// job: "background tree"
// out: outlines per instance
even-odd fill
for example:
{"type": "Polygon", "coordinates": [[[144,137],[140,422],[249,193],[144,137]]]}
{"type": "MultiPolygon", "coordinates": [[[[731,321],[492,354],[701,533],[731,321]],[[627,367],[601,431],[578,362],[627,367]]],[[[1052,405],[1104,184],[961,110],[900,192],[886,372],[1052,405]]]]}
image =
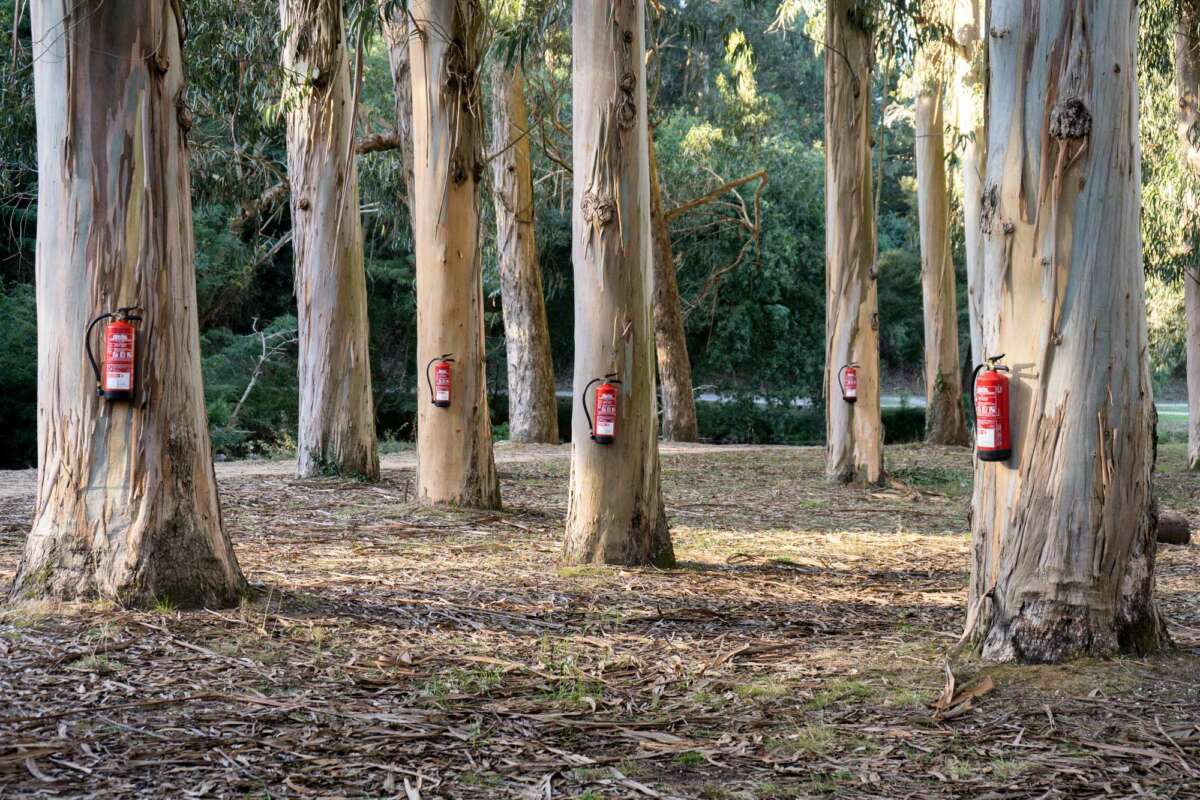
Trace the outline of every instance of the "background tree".
{"type": "Polygon", "coordinates": [[[831,480],[877,482],[883,479],[883,434],[881,420],[875,222],[871,170],[870,93],[873,52],[871,15],[858,0],[828,0],[825,43],[826,185],[826,263],[827,277],[825,391],[827,406],[827,475],[831,480]],[[838,375],[842,366],[858,363],[858,401],[851,405],[843,401],[838,375]]]}
{"type": "Polygon", "coordinates": [[[960,180],[967,287],[967,316],[971,347],[971,364],[981,364],[987,354],[982,352],[982,319],[980,309],[979,294],[982,283],[983,237],[980,227],[983,176],[986,170],[986,128],[984,111],[987,67],[986,58],[987,39],[983,34],[986,18],[986,0],[953,0],[952,28],[953,44],[953,79],[948,88],[953,117],[953,129],[956,136],[956,151],[960,166],[960,180]]]}
{"type": "Polygon", "coordinates": [[[483,151],[483,109],[480,83],[486,21],[479,0],[415,0],[411,5],[410,58],[413,84],[414,196],[423,200],[414,207],[417,265],[418,364],[423,371],[426,364],[444,354],[454,354],[452,402],[449,408],[433,407],[428,383],[418,381],[418,496],[425,502],[492,508],[500,505],[499,486],[494,464],[491,427],[486,392],[480,228],[480,183],[486,166],[483,151]]]}
{"type": "Polygon", "coordinates": [[[285,99],[297,311],[299,330],[299,422],[297,474],[301,477],[332,473],[378,479],[379,465],[371,381],[366,292],[354,143],[354,100],[351,91],[341,4],[335,0],[280,0],[280,17],[284,34],[283,63],[287,78],[285,99]]]}
{"type": "Polygon", "coordinates": [[[1152,499],[1154,422],[1149,375],[1139,216],[1141,207],[1136,48],[1137,6],[1090,0],[1071,5],[996,0],[991,11],[991,29],[1006,32],[990,41],[988,173],[984,190],[985,280],[982,289],[985,351],[1005,355],[1012,368],[1013,457],[1009,463],[977,463],[972,510],[974,546],[969,624],[988,659],[1054,662],[1079,656],[1153,652],[1165,635],[1153,602],[1155,527],[1152,499]]]}
{"type": "Polygon", "coordinates": [[[497,230],[496,241],[504,321],[508,386],[509,438],[515,442],[559,443],[557,406],[550,340],[537,247],[531,151],[531,130],[525,100],[524,73],[519,65],[507,65],[502,57],[496,59],[491,75],[492,103],[493,195],[497,230]]]}
{"type": "MultiPolygon", "coordinates": [[[[1200,3],[1195,0],[1178,0],[1178,14],[1175,37],[1175,73],[1178,110],[1178,132],[1183,159],[1191,179],[1184,195],[1188,217],[1186,227],[1193,235],[1196,224],[1196,208],[1200,201],[1196,187],[1200,182],[1200,3]]],[[[1190,263],[1179,264],[1177,274],[1184,287],[1186,376],[1189,418],[1188,433],[1188,464],[1191,469],[1200,471],[1200,266],[1196,265],[1195,243],[1189,243],[1181,257],[1190,263]]]]}
{"type": "Polygon", "coordinates": [[[570,563],[671,564],[674,560],[661,491],[655,408],[655,369],[651,304],[653,284],[649,207],[648,130],[646,104],[644,0],[575,0],[573,22],[573,255],[575,286],[575,344],[574,398],[590,404],[585,392],[591,380],[615,373],[621,382],[615,442],[602,446],[590,441],[587,420],[578,405],[573,412],[572,461],[564,557],[570,563]]]}
{"type": "Polygon", "coordinates": [[[184,99],[183,28],[173,3],[124,7],[114,4],[33,2],[32,35],[39,49],[34,68],[38,110],[38,198],[39,476],[34,521],[12,591],[13,597],[104,598],[138,606],[168,600],[182,606],[223,606],[235,603],[246,584],[222,525],[203,402],[195,290],[187,135],[192,120],[184,99]],[[96,381],[83,355],[86,321],[121,306],[142,306],[134,402],[108,402],[95,396],[96,381]]]}
{"type": "Polygon", "coordinates": [[[969,439],[962,399],[961,365],[959,361],[956,277],[950,235],[950,207],[945,166],[946,154],[944,130],[945,54],[941,44],[926,44],[915,62],[915,149],[924,315],[924,364],[926,411],[926,438],[931,444],[966,445],[969,439]]]}

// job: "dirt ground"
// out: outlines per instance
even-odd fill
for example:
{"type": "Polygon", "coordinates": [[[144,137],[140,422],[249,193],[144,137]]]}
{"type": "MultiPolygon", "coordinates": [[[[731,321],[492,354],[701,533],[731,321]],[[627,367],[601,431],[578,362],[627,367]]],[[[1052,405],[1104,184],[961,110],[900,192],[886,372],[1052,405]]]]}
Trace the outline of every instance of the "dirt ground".
{"type": "MultiPolygon", "coordinates": [[[[568,468],[565,449],[502,447],[499,458],[506,508],[502,513],[432,510],[413,505],[411,457],[389,456],[379,485],[293,480],[286,465],[218,465],[226,522],[255,593],[237,609],[180,613],[166,605],[138,613],[99,605],[0,607],[0,797],[101,797],[691,798],[760,800],[803,797],[912,798],[1200,797],[1200,546],[1160,548],[1157,594],[1177,647],[1160,658],[1017,668],[958,658],[953,669],[962,702],[936,716],[929,706],[946,685],[944,656],[964,625],[968,560],[969,455],[967,451],[907,446],[887,449],[892,484],[882,489],[830,487],[822,479],[822,451],[808,448],[666,448],[664,483],[679,569],[565,568],[557,564],[568,468]]],[[[33,477],[18,473],[0,496],[0,586],[11,580],[28,524],[33,477]]],[[[1162,503],[1200,522],[1200,483],[1183,472],[1182,446],[1160,448],[1162,503]]]]}

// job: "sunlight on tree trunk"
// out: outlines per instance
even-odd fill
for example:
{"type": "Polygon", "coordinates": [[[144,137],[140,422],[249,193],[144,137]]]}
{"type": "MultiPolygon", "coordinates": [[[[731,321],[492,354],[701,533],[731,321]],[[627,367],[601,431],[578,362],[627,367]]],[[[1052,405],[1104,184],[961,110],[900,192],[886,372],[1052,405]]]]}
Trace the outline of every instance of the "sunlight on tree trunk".
{"type": "Polygon", "coordinates": [[[480,228],[480,183],[485,169],[480,69],[483,11],[478,0],[414,0],[410,5],[415,33],[409,37],[412,84],[414,163],[414,227],[417,263],[418,368],[419,372],[417,441],[418,495],[423,502],[486,508],[500,507],[499,485],[494,462],[491,428],[486,392],[480,228]],[[450,407],[435,407],[424,375],[428,364],[445,353],[454,356],[450,407]]]}
{"type": "Polygon", "coordinates": [[[875,223],[872,203],[869,110],[871,91],[872,39],[862,26],[857,0],[828,0],[825,63],[826,219],[827,301],[825,390],[827,405],[827,476],[831,481],[877,483],[883,479],[883,435],[881,417],[875,223]],[[843,401],[838,372],[849,363],[858,363],[858,400],[853,405],[843,401]]]}
{"type": "Polygon", "coordinates": [[[187,137],[192,118],[184,103],[183,38],[175,4],[73,4],[35,1],[32,6],[33,37],[40,53],[34,64],[39,163],[37,265],[39,405],[38,416],[39,475],[33,524],[12,590],[13,598],[105,599],[143,607],[167,600],[183,608],[235,604],[246,585],[221,520],[204,405],[196,301],[187,137]],[[90,318],[123,306],[141,306],[133,402],[98,399],[95,379],[85,358],[84,332],[90,318]]]}
{"type": "Polygon", "coordinates": [[[529,122],[524,93],[524,76],[520,67],[509,68],[499,58],[492,72],[493,162],[493,194],[497,225],[497,242],[507,361],[509,416],[509,439],[514,442],[559,443],[557,406],[549,333],[535,231],[533,182],[529,122]]]}
{"type": "MultiPolygon", "coordinates": [[[[1178,130],[1188,168],[1200,177],[1200,71],[1200,0],[1181,0],[1180,11],[1181,18],[1175,35],[1176,58],[1176,84],[1178,100],[1178,130]]],[[[1193,271],[1186,271],[1182,277],[1185,291],[1186,335],[1186,369],[1189,418],[1188,427],[1188,465],[1191,470],[1200,470],[1200,283],[1200,275],[1193,271]]]]}
{"type": "Polygon", "coordinates": [[[654,140],[651,134],[648,147],[651,217],[654,266],[654,296],[653,303],[658,371],[662,401],[662,431],[664,440],[680,442],[697,442],[699,437],[690,359],[688,354],[670,234],[663,207],[654,140]]]}
{"type": "Polygon", "coordinates": [[[961,168],[961,179],[968,306],[968,322],[971,345],[971,360],[973,365],[981,364],[986,356],[982,349],[982,321],[979,295],[983,280],[983,236],[980,228],[982,201],[982,184],[987,155],[984,107],[986,91],[986,38],[982,34],[986,19],[984,9],[986,0],[954,0],[953,33],[956,46],[952,97],[961,168]]]}
{"type": "Polygon", "coordinates": [[[567,563],[672,564],[674,559],[661,492],[655,408],[655,370],[652,310],[653,283],[649,203],[648,132],[646,106],[644,0],[575,0],[573,22],[573,212],[573,254],[575,297],[575,354],[572,462],[564,556],[567,563]],[[615,372],[621,381],[615,441],[605,446],[593,442],[580,405],[590,381],[615,372]]]}
{"type": "Polygon", "coordinates": [[[381,20],[383,35],[388,48],[390,67],[394,84],[395,123],[400,142],[403,186],[401,188],[403,199],[412,217],[411,198],[414,181],[414,170],[412,96],[408,18],[407,11],[398,7],[389,14],[385,11],[381,20]]]}
{"type": "Polygon", "coordinates": [[[1140,227],[1140,157],[1135,54],[1138,12],[1133,4],[1086,0],[1068,5],[999,0],[993,4],[992,29],[1006,33],[991,40],[988,163],[983,214],[985,240],[984,345],[988,354],[1004,354],[1012,372],[1013,455],[1010,462],[976,463],[973,505],[972,629],[987,659],[1055,663],[1075,657],[1154,652],[1166,638],[1154,601],[1155,522],[1152,499],[1154,414],[1147,353],[1147,333],[1140,227]]]}
{"type": "Polygon", "coordinates": [[[341,5],[333,0],[279,0],[283,37],[283,67],[290,77],[286,91],[288,156],[299,345],[299,415],[297,476],[332,474],[375,480],[380,476],[370,370],[369,339],[363,247],[353,133],[353,108],[341,5]]]}
{"type": "MultiPolygon", "coordinates": [[[[915,97],[915,149],[924,318],[924,371],[926,398],[926,440],[932,444],[965,445],[969,440],[963,404],[958,342],[958,322],[955,272],[949,235],[949,207],[945,167],[943,100],[944,82],[929,76],[920,78],[930,84],[915,97]]],[[[936,70],[926,59],[918,58],[918,65],[936,70]]]]}

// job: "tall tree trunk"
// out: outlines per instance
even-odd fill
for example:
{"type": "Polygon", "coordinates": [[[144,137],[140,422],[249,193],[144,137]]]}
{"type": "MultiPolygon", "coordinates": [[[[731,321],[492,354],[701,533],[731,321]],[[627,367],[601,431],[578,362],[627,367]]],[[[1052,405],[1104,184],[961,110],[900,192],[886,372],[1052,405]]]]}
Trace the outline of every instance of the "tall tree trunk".
{"type": "Polygon", "coordinates": [[[187,134],[191,119],[184,103],[182,28],[173,3],[133,4],[39,0],[32,4],[33,37],[40,45],[34,68],[39,160],[37,276],[39,366],[39,475],[34,521],[12,591],[13,597],[102,598],[143,607],[165,599],[185,607],[235,604],[246,585],[222,523],[204,406],[195,289],[187,134]],[[94,379],[85,357],[85,326],[96,315],[122,306],[142,306],[133,402],[97,398],[94,379]]]}
{"type": "Polygon", "coordinates": [[[832,481],[880,482],[883,477],[883,436],[881,420],[875,222],[872,203],[869,113],[873,43],[870,34],[864,29],[858,0],[828,0],[825,73],[827,314],[826,330],[827,476],[832,481]],[[838,377],[842,366],[858,363],[857,403],[844,402],[838,377]]]}
{"type": "MultiPolygon", "coordinates": [[[[1178,130],[1188,168],[1200,176],[1200,54],[1200,0],[1180,0],[1180,17],[1175,40],[1176,52],[1176,84],[1178,96],[1178,130]]],[[[1200,273],[1189,271],[1183,275],[1185,292],[1186,336],[1186,367],[1189,417],[1188,464],[1191,470],[1200,470],[1200,283],[1200,273]]]]}
{"type": "Polygon", "coordinates": [[[649,206],[649,182],[644,29],[644,0],[575,0],[573,22],[573,254],[575,297],[575,354],[572,462],[564,556],[570,563],[671,564],[674,559],[662,498],[655,409],[655,371],[652,311],[653,282],[649,206]],[[592,405],[588,383],[613,372],[621,382],[615,441],[607,446],[593,442],[579,401],[592,405]]]}
{"type": "Polygon", "coordinates": [[[341,4],[336,0],[279,0],[284,37],[283,66],[290,78],[288,87],[287,138],[299,344],[299,423],[297,476],[304,477],[335,473],[375,481],[380,475],[371,381],[365,275],[353,131],[353,107],[341,4]]]}
{"type": "Polygon", "coordinates": [[[971,589],[974,629],[988,659],[1051,663],[1079,656],[1153,652],[1165,637],[1153,600],[1155,536],[1152,490],[1154,414],[1149,368],[1140,228],[1140,159],[1135,49],[1138,26],[1136,4],[1078,0],[1069,3],[996,0],[991,27],[1006,34],[992,39],[990,52],[989,149],[983,224],[985,237],[984,342],[988,354],[1005,354],[1012,369],[1013,456],[1009,462],[977,462],[973,503],[973,564],[971,589]]]}
{"type": "Polygon", "coordinates": [[[663,206],[654,140],[651,134],[648,147],[651,219],[654,261],[654,295],[653,302],[658,371],[662,401],[662,430],[664,440],[695,443],[699,438],[690,360],[688,354],[671,240],[663,206]]]}
{"type": "Polygon", "coordinates": [[[508,68],[499,59],[492,74],[493,159],[493,188],[507,361],[510,441],[559,443],[559,437],[553,365],[536,239],[529,122],[524,95],[524,78],[520,67],[508,68]]]}
{"type": "Polygon", "coordinates": [[[1186,372],[1188,411],[1188,468],[1193,471],[1200,470],[1200,274],[1194,271],[1186,271],[1183,276],[1185,297],[1186,330],[1186,372]]]}
{"type": "Polygon", "coordinates": [[[427,381],[418,380],[418,495],[423,502],[487,508],[499,507],[500,501],[486,392],[481,257],[479,244],[480,182],[485,168],[480,73],[483,11],[478,0],[415,0],[409,4],[416,32],[410,37],[415,165],[413,195],[422,201],[413,205],[417,260],[418,368],[423,374],[428,364],[443,354],[454,355],[451,406],[434,407],[427,381]]]}
{"type": "Polygon", "coordinates": [[[922,267],[922,289],[924,316],[924,371],[926,395],[926,440],[932,444],[965,445],[969,440],[962,400],[961,366],[959,362],[957,301],[955,271],[949,237],[949,208],[945,167],[943,100],[944,82],[940,78],[930,81],[930,87],[916,96],[915,119],[915,154],[922,267]]]}
{"type": "Polygon", "coordinates": [[[968,306],[968,318],[972,364],[981,364],[987,355],[982,351],[983,334],[980,296],[983,280],[984,246],[981,228],[982,184],[987,155],[984,107],[986,92],[986,38],[982,34],[985,23],[984,0],[955,0],[953,21],[956,52],[954,71],[954,107],[955,125],[961,144],[961,179],[968,306]]]}
{"type": "Polygon", "coordinates": [[[412,89],[408,21],[408,14],[403,8],[397,7],[390,13],[384,12],[382,19],[382,30],[389,54],[389,61],[394,85],[395,123],[400,142],[403,186],[399,188],[404,202],[412,216],[411,195],[414,182],[413,121],[412,110],[412,89]]]}

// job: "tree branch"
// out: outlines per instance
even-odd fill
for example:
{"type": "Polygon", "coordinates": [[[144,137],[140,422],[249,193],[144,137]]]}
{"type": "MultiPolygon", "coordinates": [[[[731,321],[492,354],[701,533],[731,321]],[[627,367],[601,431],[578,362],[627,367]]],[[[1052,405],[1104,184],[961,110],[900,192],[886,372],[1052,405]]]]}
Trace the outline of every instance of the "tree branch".
{"type": "Polygon", "coordinates": [[[749,175],[730,181],[706,194],[668,210],[664,214],[664,220],[668,222],[689,211],[712,202],[728,192],[754,180],[760,180],[760,191],[766,184],[768,180],[768,172],[764,169],[749,175]]]}

